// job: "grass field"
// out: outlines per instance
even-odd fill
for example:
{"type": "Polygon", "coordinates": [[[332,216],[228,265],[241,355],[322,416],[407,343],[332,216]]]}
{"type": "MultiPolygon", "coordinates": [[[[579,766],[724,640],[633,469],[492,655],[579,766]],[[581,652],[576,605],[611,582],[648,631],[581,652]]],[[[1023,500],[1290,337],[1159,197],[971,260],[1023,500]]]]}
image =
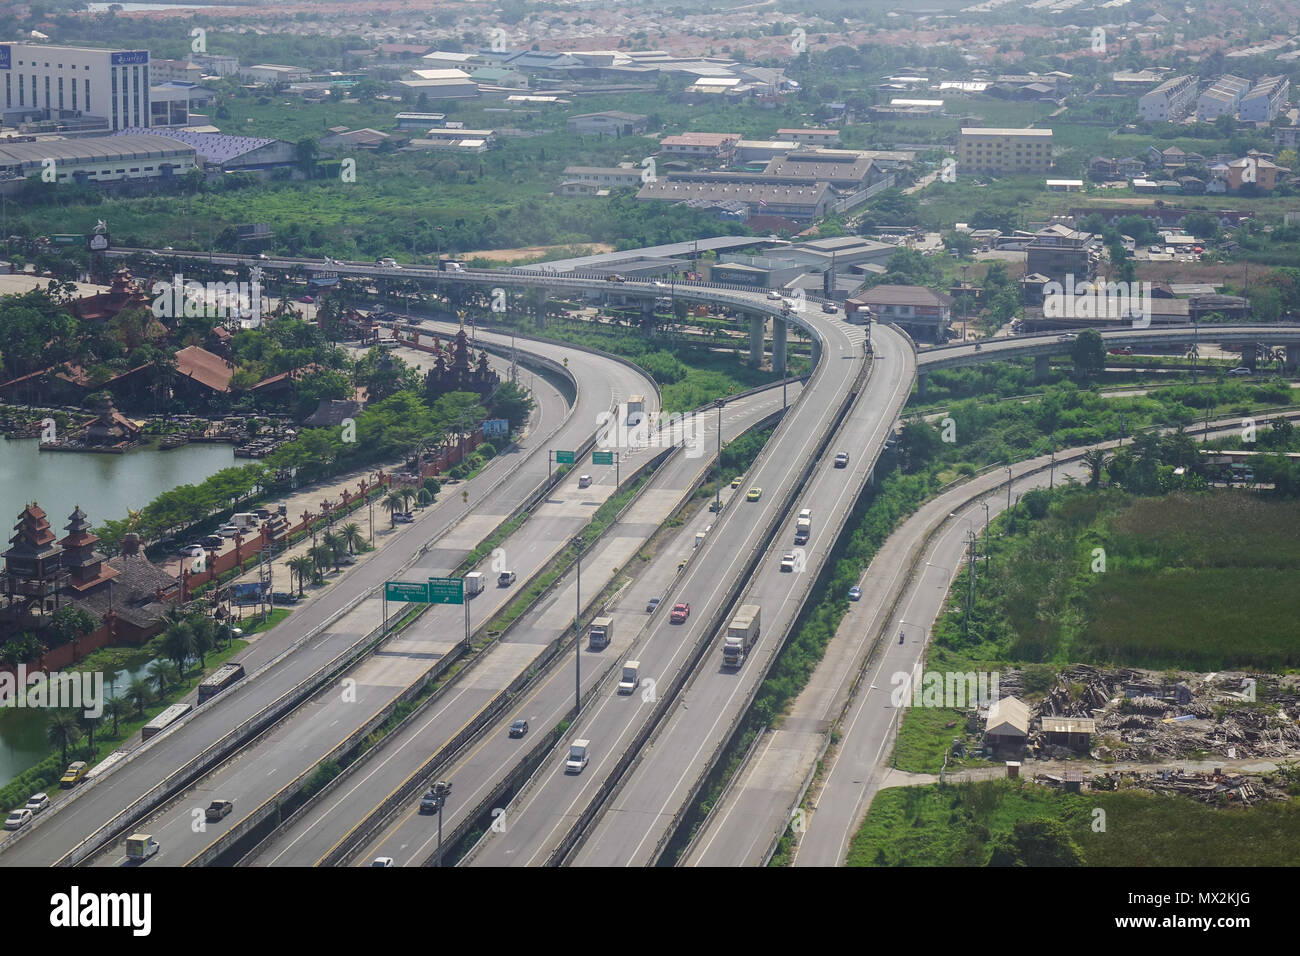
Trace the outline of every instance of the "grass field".
{"type": "Polygon", "coordinates": [[[887,789],[879,792],[847,855],[849,866],[987,866],[993,844],[1010,834],[1017,821],[1059,821],[1082,866],[1292,866],[1295,834],[1300,831],[1300,798],[1253,807],[1216,809],[1182,797],[1156,795],[1131,790],[1068,795],[1021,781],[999,780],[945,787],[931,786],[887,789]],[[1094,808],[1104,810],[1105,832],[1094,832],[1094,808]]]}

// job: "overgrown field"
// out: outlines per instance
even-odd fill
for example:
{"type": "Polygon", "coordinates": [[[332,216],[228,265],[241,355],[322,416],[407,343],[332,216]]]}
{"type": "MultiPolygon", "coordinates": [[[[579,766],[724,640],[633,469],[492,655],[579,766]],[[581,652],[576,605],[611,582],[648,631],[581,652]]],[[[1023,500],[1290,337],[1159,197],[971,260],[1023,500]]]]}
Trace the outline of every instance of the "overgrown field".
{"type": "Polygon", "coordinates": [[[1185,798],[1130,791],[1065,794],[1021,781],[998,780],[944,787],[932,786],[886,789],[877,794],[867,818],[850,845],[848,866],[981,866],[990,865],[1069,866],[1284,866],[1294,864],[1294,835],[1300,831],[1300,798],[1243,809],[1214,809],[1185,798]],[[1095,809],[1104,811],[1105,832],[1094,831],[1095,809]]]}

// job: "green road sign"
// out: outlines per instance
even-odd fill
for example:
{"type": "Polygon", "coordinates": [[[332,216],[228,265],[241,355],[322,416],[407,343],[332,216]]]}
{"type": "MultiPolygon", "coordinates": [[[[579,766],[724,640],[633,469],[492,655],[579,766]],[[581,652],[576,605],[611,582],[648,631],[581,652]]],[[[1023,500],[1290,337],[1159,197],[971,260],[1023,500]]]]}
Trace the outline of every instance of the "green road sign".
{"type": "Polygon", "coordinates": [[[462,578],[440,577],[430,577],[428,585],[430,603],[439,604],[464,604],[464,583],[462,578]]]}
{"type": "Polygon", "coordinates": [[[555,460],[556,464],[575,464],[575,452],[571,450],[557,450],[555,453],[555,460]]]}
{"type": "Polygon", "coordinates": [[[593,451],[592,456],[592,465],[612,465],[614,460],[613,457],[614,453],[611,451],[593,451]]]}
{"type": "Polygon", "coordinates": [[[429,585],[425,583],[388,581],[385,585],[385,598],[390,601],[430,603],[429,585]]]}
{"type": "Polygon", "coordinates": [[[51,245],[81,245],[85,239],[84,235],[76,234],[55,234],[50,236],[51,245]]]}

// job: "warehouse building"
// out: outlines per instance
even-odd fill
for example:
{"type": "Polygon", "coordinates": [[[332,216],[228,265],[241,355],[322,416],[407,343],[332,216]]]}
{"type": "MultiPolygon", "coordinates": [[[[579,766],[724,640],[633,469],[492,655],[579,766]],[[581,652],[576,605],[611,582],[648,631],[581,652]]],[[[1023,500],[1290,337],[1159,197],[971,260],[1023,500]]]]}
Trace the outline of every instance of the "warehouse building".
{"type": "Polygon", "coordinates": [[[743,185],[665,181],[661,180],[643,185],[637,195],[638,200],[681,201],[696,199],[711,201],[735,201],[743,203],[748,207],[750,215],[775,216],[801,221],[823,218],[835,195],[828,183],[819,183],[803,186],[788,186],[768,184],[743,185]]]}
{"type": "Polygon", "coordinates": [[[110,130],[149,125],[151,76],[149,52],[50,46],[42,44],[13,43],[0,45],[0,71],[4,76],[5,111],[2,121],[7,125],[16,125],[26,119],[53,120],[93,117],[102,118],[110,130]]]}
{"type": "MultiPolygon", "coordinates": [[[[220,133],[209,133],[186,129],[168,129],[157,134],[191,148],[197,156],[199,164],[209,171],[264,173],[279,168],[296,167],[295,145],[287,141],[266,138],[237,136],[220,133]]],[[[141,130],[125,130],[121,135],[137,135],[147,131],[141,130]]]]}
{"type": "Polygon", "coordinates": [[[197,155],[193,147],[166,136],[152,134],[145,130],[129,135],[121,134],[108,137],[67,140],[47,139],[34,142],[0,144],[0,180],[39,176],[51,167],[58,182],[99,183],[181,176],[198,165],[197,155]]]}

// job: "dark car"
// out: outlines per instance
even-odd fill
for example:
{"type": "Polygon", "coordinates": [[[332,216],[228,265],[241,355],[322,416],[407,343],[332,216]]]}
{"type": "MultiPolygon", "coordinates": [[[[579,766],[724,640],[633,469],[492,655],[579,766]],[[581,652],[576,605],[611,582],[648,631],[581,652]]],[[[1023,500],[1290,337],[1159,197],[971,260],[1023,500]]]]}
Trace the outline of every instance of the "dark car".
{"type": "Polygon", "coordinates": [[[509,733],[509,737],[514,738],[520,738],[527,734],[529,727],[527,720],[523,719],[517,719],[510,724],[509,733]]]}
{"type": "Polygon", "coordinates": [[[652,597],[648,602],[646,608],[646,613],[652,613],[656,611],[661,602],[661,597],[652,597]]]}
{"type": "Polygon", "coordinates": [[[849,455],[844,452],[840,452],[835,456],[834,463],[834,468],[846,468],[849,462],[849,455]]]}
{"type": "Polygon", "coordinates": [[[215,822],[220,820],[231,813],[233,806],[233,801],[229,800],[214,800],[208,806],[205,811],[205,819],[209,822],[215,822]]]}
{"type": "Polygon", "coordinates": [[[285,605],[298,603],[299,599],[295,593],[289,592],[272,592],[272,603],[278,605],[285,605]]]}

